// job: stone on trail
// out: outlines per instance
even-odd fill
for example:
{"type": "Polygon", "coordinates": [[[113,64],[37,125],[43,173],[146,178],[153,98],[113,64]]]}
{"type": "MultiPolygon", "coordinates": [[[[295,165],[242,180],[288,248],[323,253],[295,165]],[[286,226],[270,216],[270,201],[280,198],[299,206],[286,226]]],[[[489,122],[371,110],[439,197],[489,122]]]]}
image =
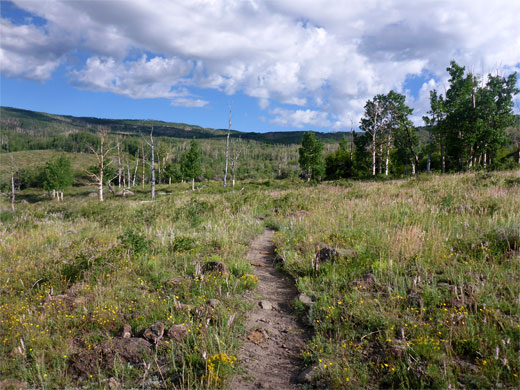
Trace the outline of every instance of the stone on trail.
{"type": "Polygon", "coordinates": [[[265,341],[263,332],[259,329],[255,329],[257,330],[253,330],[248,336],[248,340],[257,345],[258,345],[264,342],[265,341]]]}
{"type": "Polygon", "coordinates": [[[272,303],[266,300],[262,300],[259,302],[259,306],[264,310],[272,310],[273,308],[272,303]]]}
{"type": "Polygon", "coordinates": [[[297,380],[298,383],[311,383],[315,381],[317,377],[319,372],[318,367],[318,365],[312,365],[298,375],[297,380]]]}
{"type": "Polygon", "coordinates": [[[297,299],[302,303],[305,305],[311,305],[313,302],[312,298],[306,295],[307,294],[300,293],[297,299]]]}

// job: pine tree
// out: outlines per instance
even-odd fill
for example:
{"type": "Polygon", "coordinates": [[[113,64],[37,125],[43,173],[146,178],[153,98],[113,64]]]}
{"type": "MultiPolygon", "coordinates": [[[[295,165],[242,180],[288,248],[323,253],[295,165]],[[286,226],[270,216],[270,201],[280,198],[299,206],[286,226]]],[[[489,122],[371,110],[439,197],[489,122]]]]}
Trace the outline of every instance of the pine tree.
{"type": "Polygon", "coordinates": [[[308,131],[303,135],[301,146],[299,149],[299,164],[304,177],[308,181],[312,180],[315,181],[320,181],[324,175],[325,171],[325,162],[322,154],[323,148],[323,143],[315,137],[314,132],[308,131]]]}
{"type": "Polygon", "coordinates": [[[184,154],[181,159],[181,172],[184,179],[192,179],[192,190],[194,190],[194,182],[196,178],[200,177],[202,173],[201,162],[201,157],[199,147],[194,137],[190,143],[190,147],[184,154]]]}

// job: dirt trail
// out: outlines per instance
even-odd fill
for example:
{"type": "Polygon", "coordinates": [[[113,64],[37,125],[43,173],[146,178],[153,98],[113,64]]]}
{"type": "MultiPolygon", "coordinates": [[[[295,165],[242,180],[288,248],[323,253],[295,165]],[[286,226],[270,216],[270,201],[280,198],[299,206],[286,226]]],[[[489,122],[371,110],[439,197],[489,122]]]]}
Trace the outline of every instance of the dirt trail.
{"type": "Polygon", "coordinates": [[[297,290],[291,278],[275,269],[273,265],[274,254],[272,240],[274,231],[266,229],[263,234],[259,236],[254,240],[247,256],[254,268],[254,275],[258,278],[259,282],[254,294],[251,298],[254,308],[250,314],[246,324],[247,335],[239,355],[239,360],[244,373],[235,376],[229,385],[229,389],[237,390],[248,389],[271,389],[282,390],[300,388],[295,382],[297,376],[303,369],[298,357],[308,335],[295,316],[291,314],[292,303],[297,294],[297,290]]]}

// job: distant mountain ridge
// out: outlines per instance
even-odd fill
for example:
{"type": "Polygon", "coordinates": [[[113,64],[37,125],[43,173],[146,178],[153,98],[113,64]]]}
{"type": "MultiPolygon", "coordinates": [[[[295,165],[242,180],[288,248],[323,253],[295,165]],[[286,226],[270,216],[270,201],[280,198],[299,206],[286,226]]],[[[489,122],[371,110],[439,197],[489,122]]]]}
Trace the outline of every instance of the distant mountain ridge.
{"type": "MultiPolygon", "coordinates": [[[[152,120],[108,119],[89,117],[78,117],[66,115],[60,115],[9,107],[0,106],[0,129],[18,131],[37,136],[44,136],[74,132],[91,132],[100,126],[108,128],[115,133],[137,134],[141,131],[147,131],[153,125],[155,135],[176,138],[190,138],[195,137],[199,139],[210,138],[226,138],[227,129],[214,129],[181,123],[152,120]]],[[[231,130],[232,137],[272,144],[299,144],[305,131],[269,132],[264,133],[246,132],[231,130]]],[[[316,132],[317,136],[326,143],[336,143],[344,136],[350,134],[345,132],[328,133],[316,132]]]]}

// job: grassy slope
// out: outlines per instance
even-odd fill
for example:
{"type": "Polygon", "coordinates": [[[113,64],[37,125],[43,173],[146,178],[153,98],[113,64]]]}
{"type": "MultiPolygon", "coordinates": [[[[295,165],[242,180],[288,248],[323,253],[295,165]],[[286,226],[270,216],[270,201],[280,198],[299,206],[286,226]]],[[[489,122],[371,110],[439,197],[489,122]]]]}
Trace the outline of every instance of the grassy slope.
{"type": "MultiPolygon", "coordinates": [[[[149,196],[136,187],[136,199],[124,201],[110,198],[103,204],[82,195],[82,189],[70,189],[63,204],[50,201],[21,205],[17,214],[0,213],[0,268],[0,376],[14,376],[28,381],[31,386],[63,387],[80,383],[66,373],[82,349],[116,336],[124,323],[129,323],[137,334],[159,319],[168,325],[186,323],[191,333],[183,342],[170,346],[166,355],[157,352],[164,376],[183,388],[220,386],[234,368],[228,363],[237,350],[244,310],[240,295],[247,290],[249,267],[244,258],[250,240],[263,229],[258,217],[267,216],[266,224],[280,228],[276,238],[277,252],[286,270],[296,277],[299,290],[317,298],[310,310],[298,305],[301,316],[307,316],[316,334],[302,355],[307,363],[319,364],[319,383],[328,388],[392,387],[401,388],[493,387],[518,385],[520,341],[519,302],[520,176],[518,172],[421,177],[417,179],[383,182],[360,182],[310,187],[288,182],[238,183],[243,192],[223,192],[219,183],[206,183],[200,192],[191,193],[186,183],[158,189],[173,194],[160,197],[153,203],[140,203],[149,196]],[[356,257],[312,268],[318,244],[355,249],[356,257]],[[76,285],[85,301],[71,311],[61,311],[45,302],[47,296],[59,294],[76,285]],[[221,260],[230,267],[231,276],[197,280],[195,263],[221,260]],[[219,356],[222,370],[212,375],[207,363],[210,356],[219,356]],[[212,313],[204,310],[207,298],[218,298],[224,303],[212,313]],[[190,304],[201,309],[191,314],[178,309],[175,302],[190,304]],[[237,313],[234,327],[226,326],[233,313],[237,313]],[[15,352],[24,340],[24,354],[15,352]]],[[[145,373],[143,367],[126,365],[102,370],[83,382],[90,387],[104,387],[111,375],[125,386],[140,385],[145,373]]],[[[8,209],[7,200],[2,199],[0,209],[8,209]]],[[[32,193],[19,195],[35,199],[32,193]]]]}
{"type": "Polygon", "coordinates": [[[309,311],[300,308],[315,329],[315,337],[303,354],[308,363],[318,363],[321,377],[327,387],[436,388],[460,387],[475,388],[515,387],[519,385],[520,319],[520,250],[520,171],[506,173],[453,175],[444,177],[434,176],[385,183],[357,182],[345,188],[326,185],[287,194],[286,212],[299,208],[308,212],[289,219],[274,218],[271,223],[281,226],[276,239],[277,250],[286,270],[296,277],[299,290],[317,299],[309,311]],[[357,256],[322,265],[317,272],[311,267],[319,244],[334,247],[355,249],[357,256]]]}
{"type": "Polygon", "coordinates": [[[30,151],[24,151],[9,153],[0,153],[0,181],[7,179],[10,174],[11,165],[14,165],[15,170],[32,166],[42,165],[56,156],[64,154],[70,159],[73,170],[79,172],[88,167],[96,164],[96,157],[92,154],[62,152],[53,150],[32,150],[30,151]]]}

